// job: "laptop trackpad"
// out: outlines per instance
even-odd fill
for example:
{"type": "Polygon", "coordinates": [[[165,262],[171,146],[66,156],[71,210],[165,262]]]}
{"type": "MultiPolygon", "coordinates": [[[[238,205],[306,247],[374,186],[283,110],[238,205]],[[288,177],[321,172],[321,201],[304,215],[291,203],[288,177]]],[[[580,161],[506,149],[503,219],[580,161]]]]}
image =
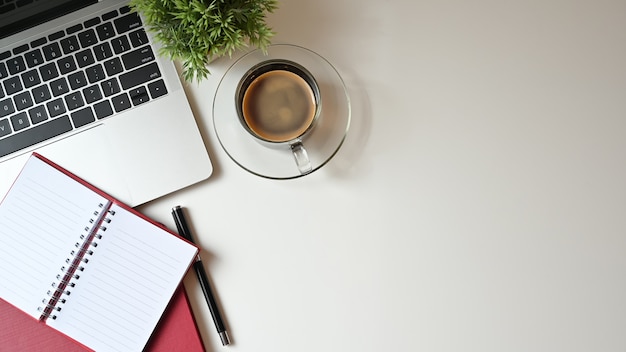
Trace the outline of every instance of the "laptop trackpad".
{"type": "Polygon", "coordinates": [[[107,193],[121,200],[131,199],[130,191],[115,153],[112,153],[114,140],[110,135],[105,125],[98,125],[89,129],[73,135],[59,143],[52,143],[38,150],[39,153],[107,193]]]}

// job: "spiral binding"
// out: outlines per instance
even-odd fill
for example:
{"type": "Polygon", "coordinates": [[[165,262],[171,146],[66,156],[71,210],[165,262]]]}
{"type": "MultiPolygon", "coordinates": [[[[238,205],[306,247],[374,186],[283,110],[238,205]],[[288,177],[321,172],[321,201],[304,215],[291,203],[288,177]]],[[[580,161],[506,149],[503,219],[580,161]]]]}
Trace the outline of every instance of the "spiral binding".
{"type": "MultiPolygon", "coordinates": [[[[67,265],[62,266],[59,273],[56,277],[56,281],[51,283],[52,289],[48,290],[45,297],[42,300],[43,305],[38,307],[38,311],[42,313],[40,320],[44,320],[48,318],[55,320],[57,316],[56,312],[60,312],[62,309],[61,305],[66,303],[68,297],[71,293],[76,284],[89,261],[89,257],[94,254],[94,250],[98,245],[98,241],[103,238],[102,232],[106,231],[106,227],[102,224],[111,222],[111,216],[115,215],[115,211],[109,210],[103,214],[101,210],[96,210],[93,214],[94,218],[89,219],[89,224],[96,224],[96,227],[87,226],[83,229],[83,233],[79,234],[79,240],[74,245],[76,249],[71,251],[69,257],[64,260],[67,265]]],[[[102,210],[105,205],[101,203],[97,206],[102,210]]]]}

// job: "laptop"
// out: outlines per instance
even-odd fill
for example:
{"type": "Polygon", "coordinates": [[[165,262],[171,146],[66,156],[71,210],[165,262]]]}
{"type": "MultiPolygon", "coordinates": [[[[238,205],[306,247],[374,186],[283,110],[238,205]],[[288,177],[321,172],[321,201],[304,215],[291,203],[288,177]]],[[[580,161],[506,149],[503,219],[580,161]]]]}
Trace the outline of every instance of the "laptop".
{"type": "Polygon", "coordinates": [[[4,196],[32,152],[38,152],[130,206],[139,205],[208,178],[212,172],[212,165],[174,65],[170,60],[159,58],[158,45],[144,28],[140,17],[128,7],[127,0],[0,0],[0,199],[4,196]]]}

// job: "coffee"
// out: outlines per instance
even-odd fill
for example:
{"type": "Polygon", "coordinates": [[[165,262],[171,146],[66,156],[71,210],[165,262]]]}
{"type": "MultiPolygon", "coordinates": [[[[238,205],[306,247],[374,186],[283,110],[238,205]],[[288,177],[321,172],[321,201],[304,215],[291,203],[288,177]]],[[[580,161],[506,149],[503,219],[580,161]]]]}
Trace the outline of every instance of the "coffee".
{"type": "Polygon", "coordinates": [[[314,121],[316,114],[316,98],[314,93],[307,81],[294,72],[278,69],[266,72],[255,78],[245,90],[241,104],[243,119],[250,130],[260,138],[272,142],[284,142],[292,140],[304,134],[314,121]]]}

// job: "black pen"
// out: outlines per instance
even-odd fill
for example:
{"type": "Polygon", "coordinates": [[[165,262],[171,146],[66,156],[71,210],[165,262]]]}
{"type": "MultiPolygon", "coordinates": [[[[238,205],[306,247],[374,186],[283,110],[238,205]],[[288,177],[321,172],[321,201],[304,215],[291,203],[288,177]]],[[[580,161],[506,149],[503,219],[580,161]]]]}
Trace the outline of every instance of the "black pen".
{"type": "MultiPolygon", "coordinates": [[[[222,343],[225,346],[230,344],[230,340],[210,286],[209,281],[199,254],[198,255],[195,262],[193,265],[213,319],[222,343]]],[[[172,214],[179,234],[189,241],[194,243],[193,237],[183,212],[182,206],[175,206],[172,210],[172,214]]]]}

